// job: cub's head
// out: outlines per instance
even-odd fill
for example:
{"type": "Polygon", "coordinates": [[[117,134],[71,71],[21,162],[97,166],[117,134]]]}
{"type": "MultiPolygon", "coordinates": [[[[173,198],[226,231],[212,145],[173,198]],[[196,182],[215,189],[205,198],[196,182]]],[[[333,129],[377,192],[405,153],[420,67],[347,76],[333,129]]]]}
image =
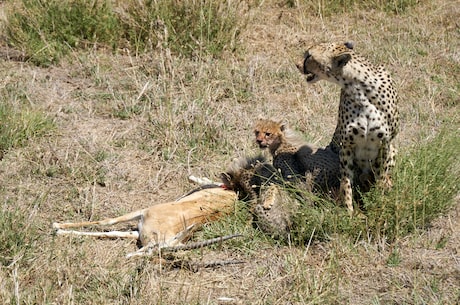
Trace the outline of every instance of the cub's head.
{"type": "Polygon", "coordinates": [[[286,127],[286,123],[265,119],[258,119],[254,126],[254,132],[256,140],[257,145],[262,149],[268,148],[271,150],[276,150],[280,144],[286,127]]]}
{"type": "Polygon", "coordinates": [[[226,172],[221,174],[221,179],[227,189],[233,190],[239,194],[240,199],[244,200],[245,199],[253,200],[258,198],[261,187],[273,183],[279,182],[279,178],[277,170],[267,161],[265,157],[261,155],[259,155],[252,157],[242,157],[233,161],[226,172]]]}
{"type": "Polygon", "coordinates": [[[303,57],[296,65],[300,72],[306,75],[306,79],[308,83],[313,83],[319,80],[323,79],[335,82],[339,81],[335,78],[341,75],[343,67],[349,62],[352,57],[353,42],[346,42],[344,43],[324,43],[312,46],[305,52],[303,57]]]}

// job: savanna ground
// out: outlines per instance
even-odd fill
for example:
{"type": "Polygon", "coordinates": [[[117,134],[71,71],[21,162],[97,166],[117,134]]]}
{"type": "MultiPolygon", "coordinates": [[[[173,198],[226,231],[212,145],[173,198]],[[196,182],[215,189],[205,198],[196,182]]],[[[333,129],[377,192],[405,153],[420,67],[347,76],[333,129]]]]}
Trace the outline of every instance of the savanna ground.
{"type": "MultiPolygon", "coordinates": [[[[460,239],[459,160],[449,159],[449,175],[432,182],[428,177],[441,168],[431,161],[443,156],[443,145],[447,142],[456,154],[460,149],[460,3],[455,0],[414,1],[402,11],[363,7],[328,9],[326,0],[312,6],[300,1],[261,1],[250,5],[238,2],[239,15],[244,20],[237,38],[239,51],[226,50],[223,56],[215,57],[198,53],[191,57],[178,56],[163,44],[137,55],[122,48],[113,53],[105,48],[72,49],[61,61],[47,65],[37,65],[7,44],[4,26],[0,65],[1,103],[14,110],[14,120],[25,124],[5,124],[12,118],[2,117],[2,137],[16,130],[4,129],[12,126],[23,131],[24,139],[4,146],[0,163],[1,242],[0,249],[0,304],[458,304],[460,300],[460,239]],[[136,243],[128,241],[54,236],[51,222],[96,219],[114,216],[161,202],[173,200],[195,187],[187,178],[191,174],[216,179],[233,158],[256,152],[251,127],[255,117],[284,118],[294,128],[305,134],[306,140],[327,146],[334,130],[339,94],[339,87],[323,82],[308,86],[293,64],[307,46],[318,41],[355,41],[355,50],[376,63],[383,63],[392,74],[400,95],[401,130],[397,140],[400,161],[395,178],[396,190],[384,195],[399,207],[425,205],[423,198],[430,198],[426,206],[442,207],[434,219],[389,238],[383,229],[362,230],[353,237],[340,231],[340,225],[316,238],[317,226],[302,242],[282,243],[272,239],[251,226],[240,202],[232,216],[197,233],[195,239],[239,232],[245,236],[208,249],[176,253],[176,265],[160,265],[155,258],[125,259],[126,253],[136,250],[136,243]],[[199,268],[199,264],[217,260],[244,260],[242,264],[199,268]],[[187,261],[196,267],[187,268],[187,261]]],[[[1,3],[3,24],[8,20],[8,9],[15,1],[1,3]]],[[[376,194],[377,202],[388,202],[376,194]]]]}

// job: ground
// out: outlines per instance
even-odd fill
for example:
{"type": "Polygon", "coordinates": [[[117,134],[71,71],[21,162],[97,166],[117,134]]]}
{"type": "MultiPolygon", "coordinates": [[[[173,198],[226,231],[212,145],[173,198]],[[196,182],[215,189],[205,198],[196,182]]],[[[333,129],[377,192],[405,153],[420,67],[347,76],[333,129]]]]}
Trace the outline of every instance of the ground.
{"type": "Polygon", "coordinates": [[[55,129],[47,136],[35,138],[24,146],[9,150],[0,162],[1,202],[3,211],[15,206],[24,218],[25,227],[37,232],[29,242],[31,249],[0,267],[0,303],[143,304],[450,304],[460,303],[460,196],[456,198],[454,208],[421,230],[388,245],[384,240],[344,241],[333,237],[328,241],[315,241],[303,247],[278,244],[270,239],[254,244],[252,236],[244,236],[242,241],[204,250],[177,254],[184,261],[199,262],[242,260],[241,264],[192,269],[160,265],[155,258],[126,260],[124,255],[136,249],[135,242],[54,236],[51,222],[109,217],[177,198],[195,186],[187,179],[189,174],[216,178],[235,157],[257,150],[252,141],[252,121],[259,115],[285,119],[311,142],[322,145],[328,144],[334,130],[340,89],[326,83],[308,86],[294,65],[296,55],[311,43],[333,40],[354,40],[357,52],[367,55],[372,61],[384,64],[392,74],[400,94],[401,131],[396,141],[402,152],[435,137],[445,124],[454,124],[453,130],[460,131],[458,75],[460,71],[460,8],[456,1],[433,0],[418,4],[402,15],[373,11],[346,12],[333,16],[314,15],[271,1],[250,10],[250,24],[241,37],[245,48],[242,55],[197,63],[180,58],[169,58],[161,51],[139,57],[102,52],[76,52],[56,66],[41,68],[9,56],[12,52],[3,43],[0,62],[0,87],[38,111],[44,112],[55,124],[55,129]],[[168,69],[175,73],[161,74],[168,69]]]}

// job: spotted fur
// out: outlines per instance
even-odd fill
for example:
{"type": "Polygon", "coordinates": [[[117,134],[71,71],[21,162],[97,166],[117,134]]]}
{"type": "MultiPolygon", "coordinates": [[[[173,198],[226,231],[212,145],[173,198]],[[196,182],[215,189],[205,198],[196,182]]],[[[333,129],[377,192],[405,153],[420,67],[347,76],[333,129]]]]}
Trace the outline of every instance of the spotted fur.
{"type": "Polygon", "coordinates": [[[352,181],[357,181],[367,188],[375,182],[387,189],[392,186],[390,175],[395,163],[394,159],[396,151],[392,143],[399,130],[399,118],[397,106],[397,94],[390,76],[382,66],[375,67],[365,58],[358,55],[354,52],[352,43],[325,43],[312,46],[305,53],[303,58],[297,65],[298,69],[305,75],[308,83],[313,83],[322,79],[338,84],[341,88],[337,125],[330,147],[340,154],[340,169],[341,175],[340,192],[341,198],[352,213],[353,209],[352,196],[352,181]]]}
{"type": "Polygon", "coordinates": [[[227,171],[221,175],[222,181],[227,188],[233,190],[239,194],[239,198],[248,203],[249,209],[253,216],[253,224],[263,232],[277,239],[285,239],[288,237],[291,227],[296,204],[298,204],[290,195],[288,191],[284,188],[282,179],[279,174],[272,165],[261,155],[253,157],[245,157],[234,160],[227,171]]]}
{"type": "Polygon", "coordinates": [[[311,184],[310,189],[314,191],[318,190],[323,191],[338,188],[340,171],[339,168],[339,156],[329,148],[319,148],[312,144],[306,143],[288,127],[285,123],[267,119],[260,119],[255,122],[254,130],[256,142],[262,149],[268,148],[273,158],[273,165],[281,174],[284,179],[290,181],[303,180],[311,184]]]}

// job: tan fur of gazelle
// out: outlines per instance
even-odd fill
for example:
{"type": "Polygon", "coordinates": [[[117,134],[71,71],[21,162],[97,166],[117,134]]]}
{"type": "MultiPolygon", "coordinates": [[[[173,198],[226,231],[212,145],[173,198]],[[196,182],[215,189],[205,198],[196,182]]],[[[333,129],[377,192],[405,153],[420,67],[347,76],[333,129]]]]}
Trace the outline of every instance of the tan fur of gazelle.
{"type": "MultiPolygon", "coordinates": [[[[53,228],[57,230],[56,233],[60,235],[68,234],[86,236],[116,238],[130,238],[139,240],[142,246],[142,248],[135,252],[128,255],[128,257],[146,254],[152,252],[152,250],[166,249],[174,251],[176,248],[180,249],[184,249],[184,243],[190,236],[193,230],[204,224],[215,220],[231,212],[234,208],[234,204],[238,197],[236,192],[215,186],[215,187],[202,189],[185,196],[177,201],[157,204],[147,208],[129,213],[122,216],[96,221],[91,221],[71,223],[53,223],[53,228]],[[97,225],[106,226],[136,220],[138,221],[138,231],[84,232],[80,231],[66,230],[64,229],[97,225]]],[[[192,244],[185,249],[197,248],[238,236],[240,235],[231,235],[192,244]]]]}

